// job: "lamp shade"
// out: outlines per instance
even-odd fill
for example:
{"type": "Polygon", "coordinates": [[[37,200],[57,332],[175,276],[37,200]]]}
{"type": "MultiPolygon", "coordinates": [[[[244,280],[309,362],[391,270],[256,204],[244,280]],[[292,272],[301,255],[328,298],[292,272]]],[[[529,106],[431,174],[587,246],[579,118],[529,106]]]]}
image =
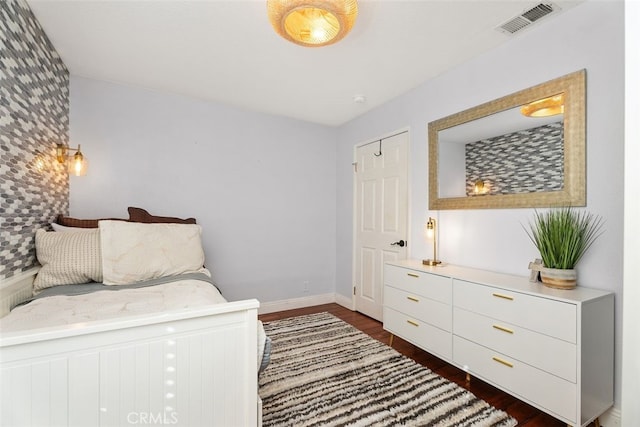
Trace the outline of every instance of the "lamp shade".
{"type": "Polygon", "coordinates": [[[270,21],[275,31],[284,38],[299,45],[310,47],[319,47],[334,43],[345,37],[354,25],[358,11],[357,0],[267,0],[267,10],[270,21]]]}
{"type": "Polygon", "coordinates": [[[430,217],[427,222],[425,228],[425,233],[427,238],[429,239],[433,239],[435,234],[435,220],[430,217]]]}
{"type": "Polygon", "coordinates": [[[76,176],[85,176],[87,172],[88,165],[88,161],[84,155],[79,151],[73,155],[69,157],[68,162],[68,172],[76,176]]]}

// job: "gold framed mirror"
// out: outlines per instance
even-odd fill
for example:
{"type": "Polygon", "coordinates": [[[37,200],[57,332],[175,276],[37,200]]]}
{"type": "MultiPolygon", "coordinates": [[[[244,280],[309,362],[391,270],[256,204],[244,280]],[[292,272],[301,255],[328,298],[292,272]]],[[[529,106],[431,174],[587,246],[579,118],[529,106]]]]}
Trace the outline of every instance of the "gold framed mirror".
{"type": "Polygon", "coordinates": [[[585,145],[585,70],[581,70],[428,123],[429,151],[429,206],[431,210],[568,206],[586,206],[585,145]]]}

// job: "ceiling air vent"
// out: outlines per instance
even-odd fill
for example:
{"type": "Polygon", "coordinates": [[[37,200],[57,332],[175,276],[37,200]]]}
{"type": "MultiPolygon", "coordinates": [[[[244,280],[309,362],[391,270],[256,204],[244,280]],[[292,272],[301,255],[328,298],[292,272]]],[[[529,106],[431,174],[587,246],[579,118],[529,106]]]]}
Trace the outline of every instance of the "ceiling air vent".
{"type": "Polygon", "coordinates": [[[543,17],[558,11],[561,8],[551,3],[541,3],[536,6],[510,19],[495,29],[505,33],[513,34],[529,26],[543,17]]]}

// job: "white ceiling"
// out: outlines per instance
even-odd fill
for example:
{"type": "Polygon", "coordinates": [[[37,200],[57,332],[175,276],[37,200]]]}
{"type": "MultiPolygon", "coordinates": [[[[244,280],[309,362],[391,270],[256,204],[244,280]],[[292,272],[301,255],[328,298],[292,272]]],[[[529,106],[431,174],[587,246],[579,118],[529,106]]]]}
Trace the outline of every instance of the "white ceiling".
{"type": "MultiPolygon", "coordinates": [[[[344,123],[457,65],[518,36],[507,36],[494,28],[516,15],[538,4],[536,0],[443,0],[435,1],[359,0],[359,15],[352,32],[336,44],[319,48],[304,48],[285,41],[273,31],[266,15],[266,1],[248,0],[208,1],[124,0],[26,0],[72,75],[127,84],[221,102],[242,108],[334,126],[344,123]],[[365,103],[353,102],[356,95],[365,95],[365,103]]],[[[581,1],[553,1],[564,11],[581,1]]],[[[539,20],[535,27],[555,18],[555,14],[539,20]]]]}

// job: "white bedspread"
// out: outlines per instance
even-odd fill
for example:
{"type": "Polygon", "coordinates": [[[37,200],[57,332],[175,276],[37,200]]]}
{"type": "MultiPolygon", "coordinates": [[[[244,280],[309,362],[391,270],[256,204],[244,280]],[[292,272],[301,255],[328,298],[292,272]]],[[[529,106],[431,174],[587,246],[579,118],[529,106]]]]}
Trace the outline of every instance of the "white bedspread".
{"type": "Polygon", "coordinates": [[[9,332],[116,318],[127,316],[198,307],[226,302],[217,289],[210,284],[199,280],[185,280],[176,282],[142,288],[113,291],[99,291],[88,294],[72,296],[54,296],[38,299],[27,304],[16,308],[0,320],[0,332],[9,332]]]}
{"type": "MultiPolygon", "coordinates": [[[[217,289],[209,283],[198,280],[182,280],[174,282],[134,289],[107,290],[72,296],[51,296],[35,300],[25,305],[17,307],[0,320],[0,333],[6,333],[118,318],[130,315],[137,315],[182,309],[186,309],[227,302],[217,289]]],[[[258,351],[258,368],[263,364],[266,336],[262,323],[258,321],[257,347],[258,351]]]]}

